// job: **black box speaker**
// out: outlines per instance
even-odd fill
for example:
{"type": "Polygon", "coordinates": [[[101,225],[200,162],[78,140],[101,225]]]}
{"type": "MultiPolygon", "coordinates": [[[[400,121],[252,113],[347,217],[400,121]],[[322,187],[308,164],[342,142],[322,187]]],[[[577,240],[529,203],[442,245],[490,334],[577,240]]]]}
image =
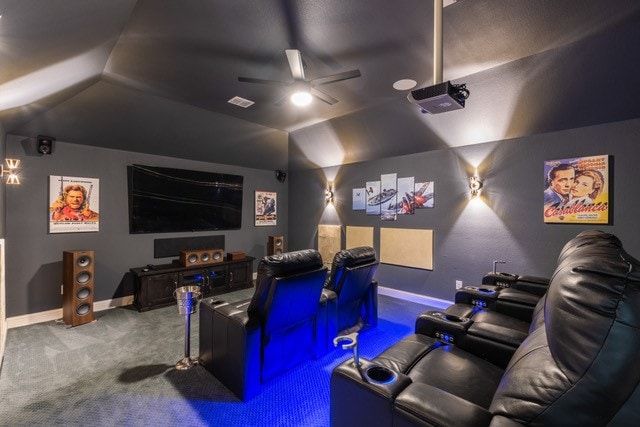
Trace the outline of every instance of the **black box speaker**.
{"type": "Polygon", "coordinates": [[[57,138],[42,135],[38,135],[37,138],[38,148],[38,152],[42,154],[52,154],[53,148],[53,144],[56,139],[57,138]]]}

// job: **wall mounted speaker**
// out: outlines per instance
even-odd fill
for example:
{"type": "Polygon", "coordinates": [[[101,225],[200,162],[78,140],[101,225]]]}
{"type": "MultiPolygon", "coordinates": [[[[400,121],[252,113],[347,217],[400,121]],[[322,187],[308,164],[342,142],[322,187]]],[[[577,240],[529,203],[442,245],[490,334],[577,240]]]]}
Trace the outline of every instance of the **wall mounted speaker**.
{"type": "Polygon", "coordinates": [[[217,263],[224,261],[224,249],[205,249],[199,250],[180,251],[180,262],[182,266],[186,267],[206,265],[217,263]]]}
{"type": "Polygon", "coordinates": [[[93,307],[94,299],[94,252],[89,250],[63,251],[63,319],[66,324],[72,326],[77,326],[94,321],[93,307]]]}
{"type": "Polygon", "coordinates": [[[53,144],[56,139],[57,138],[42,135],[38,135],[37,137],[38,151],[41,154],[52,154],[53,148],[53,144]]]}
{"type": "Polygon", "coordinates": [[[268,255],[279,255],[284,253],[284,236],[268,236],[268,244],[267,249],[268,255]]]}
{"type": "Polygon", "coordinates": [[[275,174],[276,178],[279,182],[285,182],[287,174],[285,171],[281,170],[275,170],[275,174]]]}

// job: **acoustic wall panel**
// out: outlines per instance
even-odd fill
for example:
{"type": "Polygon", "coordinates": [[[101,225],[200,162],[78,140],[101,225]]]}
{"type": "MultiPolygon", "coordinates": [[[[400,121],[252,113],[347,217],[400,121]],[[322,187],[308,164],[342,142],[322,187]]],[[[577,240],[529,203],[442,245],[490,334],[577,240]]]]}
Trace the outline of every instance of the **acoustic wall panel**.
{"type": "Polygon", "coordinates": [[[433,230],[417,229],[380,228],[380,262],[383,263],[430,270],[433,270],[433,230]]]}
{"type": "Polygon", "coordinates": [[[341,225],[318,225],[318,250],[322,257],[324,265],[328,266],[330,269],[335,254],[341,250],[341,225]]]}
{"type": "Polygon", "coordinates": [[[346,249],[349,249],[357,247],[364,246],[374,247],[373,231],[373,227],[347,226],[346,229],[346,249]]]}

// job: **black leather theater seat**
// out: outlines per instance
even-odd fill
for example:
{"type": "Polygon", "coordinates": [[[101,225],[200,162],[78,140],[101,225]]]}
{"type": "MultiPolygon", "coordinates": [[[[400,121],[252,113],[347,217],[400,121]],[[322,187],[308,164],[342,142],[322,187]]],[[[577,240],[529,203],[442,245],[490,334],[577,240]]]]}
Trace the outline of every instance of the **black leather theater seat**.
{"type": "Polygon", "coordinates": [[[245,400],[259,393],[262,383],[303,362],[325,354],[327,338],[326,333],[326,308],[319,303],[327,272],[320,255],[316,250],[311,249],[264,257],[258,266],[255,292],[252,299],[233,304],[219,303],[212,299],[205,300],[201,303],[200,316],[200,358],[205,368],[241,399],[245,400]]]}
{"type": "Polygon", "coordinates": [[[330,273],[324,285],[323,296],[329,301],[328,326],[328,335],[330,339],[328,345],[332,347],[331,341],[340,333],[346,333],[359,330],[364,327],[373,327],[377,325],[377,312],[378,304],[377,295],[378,285],[374,275],[379,264],[376,258],[375,249],[367,246],[341,250],[334,257],[330,273]]]}
{"type": "Polygon", "coordinates": [[[449,342],[419,334],[412,335],[395,344],[371,361],[365,361],[357,368],[350,359],[333,370],[331,381],[331,425],[336,426],[370,425],[383,426],[573,426],[636,425],[640,415],[640,368],[636,360],[640,351],[640,262],[628,254],[615,236],[597,230],[580,234],[567,245],[560,256],[548,290],[541,303],[543,313],[504,369],[449,342]]]}

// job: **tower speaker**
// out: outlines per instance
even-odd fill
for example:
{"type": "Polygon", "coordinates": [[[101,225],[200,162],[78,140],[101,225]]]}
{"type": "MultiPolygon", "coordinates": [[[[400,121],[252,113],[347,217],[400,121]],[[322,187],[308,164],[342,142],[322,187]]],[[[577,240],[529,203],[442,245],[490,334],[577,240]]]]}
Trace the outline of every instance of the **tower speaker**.
{"type": "Polygon", "coordinates": [[[279,255],[284,253],[284,236],[268,236],[268,247],[267,249],[268,255],[279,255]]]}
{"type": "Polygon", "coordinates": [[[182,266],[187,267],[213,264],[224,261],[224,249],[205,249],[201,250],[180,251],[180,262],[182,266]]]}
{"type": "Polygon", "coordinates": [[[88,323],[94,320],[93,310],[94,296],[94,252],[89,250],[75,250],[63,252],[63,319],[65,323],[71,326],[76,326],[88,323]]]}
{"type": "Polygon", "coordinates": [[[51,154],[53,150],[53,144],[56,139],[57,138],[42,135],[38,135],[37,138],[38,148],[38,152],[42,154],[51,154]]]}

